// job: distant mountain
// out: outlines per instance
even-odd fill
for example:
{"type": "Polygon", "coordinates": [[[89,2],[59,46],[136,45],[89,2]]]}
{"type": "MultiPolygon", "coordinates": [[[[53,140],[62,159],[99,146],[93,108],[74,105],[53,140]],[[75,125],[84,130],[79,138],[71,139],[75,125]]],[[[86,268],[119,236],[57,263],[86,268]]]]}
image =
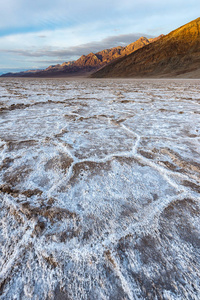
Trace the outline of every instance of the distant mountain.
{"type": "Polygon", "coordinates": [[[129,55],[109,64],[92,75],[92,77],[177,77],[200,78],[200,18],[195,20],[173,31],[167,35],[140,49],[129,55]]]}
{"type": "Polygon", "coordinates": [[[109,49],[104,50],[94,54],[92,52],[87,55],[82,55],[78,60],[50,66],[43,70],[29,70],[24,72],[12,73],[8,73],[1,76],[5,77],[9,77],[13,76],[20,77],[39,77],[62,76],[68,76],[87,75],[95,71],[113,61],[119,58],[129,54],[161,38],[162,34],[161,36],[151,39],[147,39],[146,37],[142,37],[125,47],[120,46],[109,49]]]}

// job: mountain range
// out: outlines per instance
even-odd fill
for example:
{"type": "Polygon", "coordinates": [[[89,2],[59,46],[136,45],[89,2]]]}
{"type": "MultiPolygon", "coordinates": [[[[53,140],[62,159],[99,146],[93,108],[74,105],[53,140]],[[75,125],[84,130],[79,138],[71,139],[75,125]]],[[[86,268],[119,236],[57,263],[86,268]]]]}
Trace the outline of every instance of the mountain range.
{"type": "Polygon", "coordinates": [[[82,55],[78,60],[50,66],[43,70],[32,70],[16,73],[9,73],[2,75],[7,77],[11,76],[24,77],[29,77],[76,76],[89,76],[94,78],[115,77],[122,77],[139,78],[144,77],[161,78],[167,77],[200,78],[200,18],[198,18],[166,35],[161,35],[153,39],[149,39],[143,37],[125,47],[120,46],[94,53],[90,53],[87,55],[82,55]]]}
{"type": "Polygon", "coordinates": [[[171,77],[200,78],[200,18],[197,19],[171,32],[167,35],[162,37],[153,43],[146,46],[116,61],[111,63],[95,73],[92,77],[157,77],[171,77]]]}
{"type": "Polygon", "coordinates": [[[64,76],[75,76],[88,75],[111,62],[117,59],[125,56],[143,47],[160,39],[164,35],[160,35],[159,37],[148,39],[146,37],[142,37],[125,47],[120,46],[109,49],[106,49],[97,53],[92,53],[92,52],[87,55],[82,55],[79,59],[75,61],[65,62],[62,64],[52,65],[47,68],[43,70],[30,70],[22,72],[14,73],[9,73],[2,75],[8,77],[14,76],[19,77],[41,77],[64,76]]]}

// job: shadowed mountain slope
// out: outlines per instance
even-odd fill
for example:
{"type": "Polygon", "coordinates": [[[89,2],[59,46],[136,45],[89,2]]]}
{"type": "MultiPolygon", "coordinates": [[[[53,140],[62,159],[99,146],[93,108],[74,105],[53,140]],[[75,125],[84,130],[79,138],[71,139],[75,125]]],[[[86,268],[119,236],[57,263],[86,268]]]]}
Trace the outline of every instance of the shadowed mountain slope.
{"type": "Polygon", "coordinates": [[[149,44],[131,54],[112,63],[93,74],[92,77],[192,77],[200,77],[200,18],[195,20],[173,31],[151,44],[149,44]]]}
{"type": "Polygon", "coordinates": [[[162,37],[162,35],[155,38],[147,39],[146,37],[142,37],[125,47],[120,46],[109,49],[104,50],[94,54],[92,52],[87,55],[82,55],[78,60],[69,62],[64,62],[63,64],[59,64],[51,66],[43,70],[29,70],[24,72],[14,73],[9,73],[2,75],[8,77],[12,76],[21,77],[39,77],[62,76],[69,76],[86,75],[91,73],[95,71],[109,63],[119,58],[129,54],[148,44],[152,43],[156,40],[162,37]]]}

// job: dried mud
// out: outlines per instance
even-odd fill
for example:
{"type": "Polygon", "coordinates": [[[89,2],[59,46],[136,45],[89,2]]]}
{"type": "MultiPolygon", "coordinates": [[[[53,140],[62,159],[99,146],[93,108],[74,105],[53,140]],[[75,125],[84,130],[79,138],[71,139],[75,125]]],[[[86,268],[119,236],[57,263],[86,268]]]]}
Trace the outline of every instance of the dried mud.
{"type": "Polygon", "coordinates": [[[105,299],[113,300],[152,299],[200,299],[200,293],[200,168],[200,149],[199,90],[200,80],[100,80],[34,79],[1,78],[0,83],[0,277],[0,296],[1,300],[54,299],[58,300],[105,299]]]}

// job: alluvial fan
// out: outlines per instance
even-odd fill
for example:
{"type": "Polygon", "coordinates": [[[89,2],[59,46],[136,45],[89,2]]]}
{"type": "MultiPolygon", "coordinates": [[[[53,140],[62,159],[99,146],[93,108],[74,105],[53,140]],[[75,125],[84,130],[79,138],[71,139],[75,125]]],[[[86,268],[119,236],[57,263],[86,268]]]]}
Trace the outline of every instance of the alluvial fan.
{"type": "Polygon", "coordinates": [[[55,79],[1,79],[0,81],[0,277],[0,296],[1,300],[14,299],[70,299],[74,300],[89,299],[129,300],[134,299],[200,299],[200,136],[200,80],[77,80],[55,79]]]}

